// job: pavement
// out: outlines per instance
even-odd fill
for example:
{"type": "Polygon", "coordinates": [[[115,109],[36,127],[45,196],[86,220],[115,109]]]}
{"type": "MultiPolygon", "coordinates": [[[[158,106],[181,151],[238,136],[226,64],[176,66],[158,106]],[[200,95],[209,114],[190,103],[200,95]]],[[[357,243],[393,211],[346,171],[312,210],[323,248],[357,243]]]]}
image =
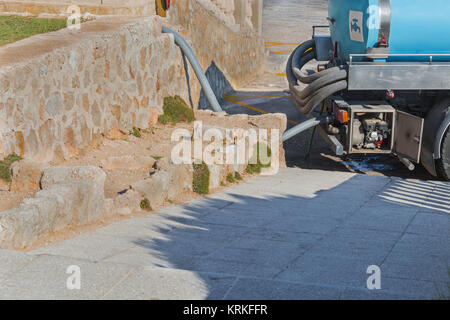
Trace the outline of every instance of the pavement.
{"type": "Polygon", "coordinates": [[[230,188],[225,192],[194,200],[182,205],[168,207],[148,216],[119,221],[95,231],[30,252],[0,250],[0,299],[293,299],[449,299],[449,247],[450,183],[435,182],[348,173],[287,168],[272,176],[258,176],[230,188]],[[368,266],[379,266],[381,289],[367,290],[368,266]],[[79,276],[80,289],[73,289],[74,276],[79,276]]]}

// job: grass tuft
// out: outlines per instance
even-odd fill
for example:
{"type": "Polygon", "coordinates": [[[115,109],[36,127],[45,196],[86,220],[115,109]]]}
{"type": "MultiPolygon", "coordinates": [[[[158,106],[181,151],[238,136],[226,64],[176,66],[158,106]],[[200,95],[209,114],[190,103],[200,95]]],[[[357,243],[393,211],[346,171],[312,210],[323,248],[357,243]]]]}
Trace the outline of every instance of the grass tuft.
{"type": "Polygon", "coordinates": [[[229,173],[226,178],[226,180],[230,183],[234,183],[235,181],[235,179],[232,173],[229,173]]]}
{"type": "Polygon", "coordinates": [[[266,144],[260,143],[258,142],[256,146],[255,151],[252,157],[251,159],[250,157],[249,163],[246,168],[246,172],[249,174],[253,174],[260,173],[262,168],[265,168],[270,167],[271,163],[271,150],[266,144]],[[268,158],[268,162],[263,164],[262,162],[261,164],[260,154],[261,150],[265,150],[266,149],[267,156],[268,158]]]}
{"type": "Polygon", "coordinates": [[[236,171],[234,175],[234,178],[239,181],[243,180],[243,179],[242,175],[238,172],[236,171]]]}
{"type": "Polygon", "coordinates": [[[141,138],[142,136],[140,131],[139,128],[135,127],[134,126],[131,132],[129,133],[137,138],[141,138]]]}
{"type": "Polygon", "coordinates": [[[193,164],[194,173],[193,174],[193,191],[199,194],[208,194],[209,192],[209,188],[210,172],[208,167],[203,161],[202,164],[193,164]]]}
{"type": "Polygon", "coordinates": [[[4,158],[4,160],[0,161],[0,178],[6,182],[10,182],[11,181],[11,177],[10,168],[13,163],[22,159],[21,157],[14,153],[13,153],[4,158]]]}
{"type": "Polygon", "coordinates": [[[40,34],[55,31],[66,27],[67,25],[66,19],[57,19],[37,18],[31,17],[9,16],[0,16],[0,46],[15,42],[25,38],[27,38],[36,34],[40,34]]]}
{"type": "Polygon", "coordinates": [[[180,96],[176,95],[175,97],[168,97],[164,98],[163,115],[158,117],[158,122],[162,124],[167,124],[169,123],[173,125],[179,122],[191,122],[195,120],[194,112],[193,111],[180,96]]]}
{"type": "Polygon", "coordinates": [[[140,208],[146,211],[151,211],[153,210],[151,206],[150,202],[148,198],[143,198],[145,199],[141,200],[140,204],[140,208]]]}

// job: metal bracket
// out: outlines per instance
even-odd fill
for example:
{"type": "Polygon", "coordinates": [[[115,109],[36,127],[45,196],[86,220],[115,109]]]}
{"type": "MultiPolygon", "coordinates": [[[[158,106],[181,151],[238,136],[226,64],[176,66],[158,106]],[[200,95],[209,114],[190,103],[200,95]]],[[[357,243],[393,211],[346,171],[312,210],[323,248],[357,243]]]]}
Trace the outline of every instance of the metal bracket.
{"type": "Polygon", "coordinates": [[[331,36],[325,35],[315,35],[314,38],[316,50],[316,60],[319,61],[326,61],[326,62],[330,61],[333,57],[334,47],[331,38],[331,36]]]}
{"type": "MultiPolygon", "coordinates": [[[[324,140],[329,146],[332,150],[337,156],[342,156],[344,153],[344,147],[334,135],[330,135],[323,129],[321,125],[317,125],[316,129],[324,140]]],[[[307,118],[311,120],[314,116],[308,113],[307,118]]]]}

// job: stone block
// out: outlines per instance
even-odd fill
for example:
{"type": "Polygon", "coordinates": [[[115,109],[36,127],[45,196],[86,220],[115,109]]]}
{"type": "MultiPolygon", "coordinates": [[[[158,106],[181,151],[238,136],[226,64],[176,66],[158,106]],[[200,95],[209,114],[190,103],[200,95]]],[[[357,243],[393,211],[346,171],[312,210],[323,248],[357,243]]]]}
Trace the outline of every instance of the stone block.
{"type": "Polygon", "coordinates": [[[60,183],[75,181],[88,181],[95,185],[103,190],[104,184],[106,179],[106,175],[100,168],[93,166],[77,166],[71,167],[56,166],[48,168],[44,172],[41,181],[42,188],[46,189],[53,185],[60,183]]]}
{"type": "Polygon", "coordinates": [[[0,191],[9,191],[10,187],[10,182],[7,182],[2,179],[0,179],[0,191]]]}
{"type": "Polygon", "coordinates": [[[39,224],[39,213],[37,208],[33,206],[25,205],[22,204],[8,211],[4,212],[0,215],[0,247],[13,249],[18,248],[23,248],[38,240],[39,233],[37,227],[39,224]]]}
{"type": "Polygon", "coordinates": [[[11,181],[10,190],[13,191],[22,190],[20,191],[34,190],[38,190],[40,187],[40,181],[44,170],[49,167],[47,164],[24,159],[20,161],[16,162],[11,165],[11,181]]]}
{"type": "Polygon", "coordinates": [[[156,160],[152,157],[144,156],[137,156],[127,155],[125,156],[120,156],[110,157],[106,159],[101,161],[101,168],[108,170],[121,169],[123,168],[132,170],[133,169],[148,168],[152,168],[156,160]]]}
{"type": "Polygon", "coordinates": [[[142,180],[136,182],[132,184],[131,188],[139,193],[143,197],[149,198],[152,208],[154,209],[161,206],[167,198],[170,185],[170,173],[163,171],[158,171],[149,178],[142,180]]]}
{"type": "Polygon", "coordinates": [[[208,166],[210,173],[210,186],[209,184],[210,189],[213,189],[219,187],[225,175],[224,173],[224,169],[222,165],[208,165],[208,166]]]}
{"type": "Polygon", "coordinates": [[[134,190],[129,189],[124,193],[117,196],[113,201],[113,210],[117,213],[121,215],[129,215],[135,212],[140,212],[140,204],[142,197],[140,193],[134,190]]]}

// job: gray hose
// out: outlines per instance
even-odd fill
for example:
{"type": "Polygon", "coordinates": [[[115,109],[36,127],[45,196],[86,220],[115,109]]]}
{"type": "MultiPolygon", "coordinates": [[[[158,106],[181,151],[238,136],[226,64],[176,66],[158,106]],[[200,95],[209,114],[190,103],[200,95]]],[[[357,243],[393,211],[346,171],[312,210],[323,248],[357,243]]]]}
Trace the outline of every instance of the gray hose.
{"type": "Polygon", "coordinates": [[[184,54],[188,59],[195,72],[197,77],[201,84],[202,88],[209,103],[215,112],[221,112],[222,109],[207,79],[201,66],[189,44],[185,41],[181,35],[169,28],[162,26],[162,32],[165,33],[173,34],[175,42],[180,48],[184,54]]]}
{"type": "Polygon", "coordinates": [[[323,87],[335,82],[342,80],[347,78],[347,74],[346,70],[339,70],[324,74],[315,81],[310,84],[302,90],[298,86],[294,86],[293,89],[300,98],[304,99],[311,95],[315,92],[323,87]]]}
{"type": "Polygon", "coordinates": [[[307,80],[311,78],[310,77],[309,75],[303,75],[303,73],[299,72],[303,66],[307,64],[310,61],[316,58],[316,51],[313,50],[304,54],[300,60],[300,65],[292,68],[294,75],[296,79],[303,83],[309,83],[312,81],[308,82],[307,80]]]}
{"type": "Polygon", "coordinates": [[[322,77],[332,73],[337,72],[341,70],[339,67],[333,67],[328,69],[327,69],[320,72],[316,72],[312,74],[306,75],[299,69],[298,68],[294,69],[293,70],[294,75],[297,79],[303,83],[308,84],[312,83],[313,82],[322,77]]]}
{"type": "MultiPolygon", "coordinates": [[[[315,47],[315,41],[313,40],[309,40],[304,42],[297,47],[292,54],[292,57],[291,64],[287,66],[293,69],[297,68],[300,69],[304,66],[302,64],[300,67],[302,57],[306,54],[309,54],[310,52],[307,53],[306,51],[311,50],[311,52],[314,51],[315,47]]],[[[314,56],[315,58],[315,53],[314,56]]]]}
{"type": "Polygon", "coordinates": [[[313,118],[311,119],[303,122],[284,132],[282,136],[282,140],[283,142],[297,135],[298,134],[318,125],[322,122],[323,119],[319,118],[313,118]]]}
{"type": "MultiPolygon", "coordinates": [[[[347,88],[347,80],[341,80],[341,81],[334,83],[324,87],[315,92],[311,97],[309,101],[304,105],[299,102],[297,97],[293,92],[294,100],[300,112],[307,114],[309,113],[318,105],[324,100],[335,93],[347,88]]],[[[293,93],[292,89],[291,90],[293,93]]]]}
{"type": "Polygon", "coordinates": [[[347,71],[338,67],[333,67],[320,72],[317,72],[310,75],[305,75],[301,70],[308,62],[316,58],[316,54],[313,40],[310,40],[297,47],[291,55],[287,64],[287,73],[289,85],[293,99],[300,112],[307,114],[313,111],[314,108],[327,98],[337,92],[347,88],[347,71]],[[297,84],[297,80],[308,85],[305,89],[301,89],[297,84]]]}

